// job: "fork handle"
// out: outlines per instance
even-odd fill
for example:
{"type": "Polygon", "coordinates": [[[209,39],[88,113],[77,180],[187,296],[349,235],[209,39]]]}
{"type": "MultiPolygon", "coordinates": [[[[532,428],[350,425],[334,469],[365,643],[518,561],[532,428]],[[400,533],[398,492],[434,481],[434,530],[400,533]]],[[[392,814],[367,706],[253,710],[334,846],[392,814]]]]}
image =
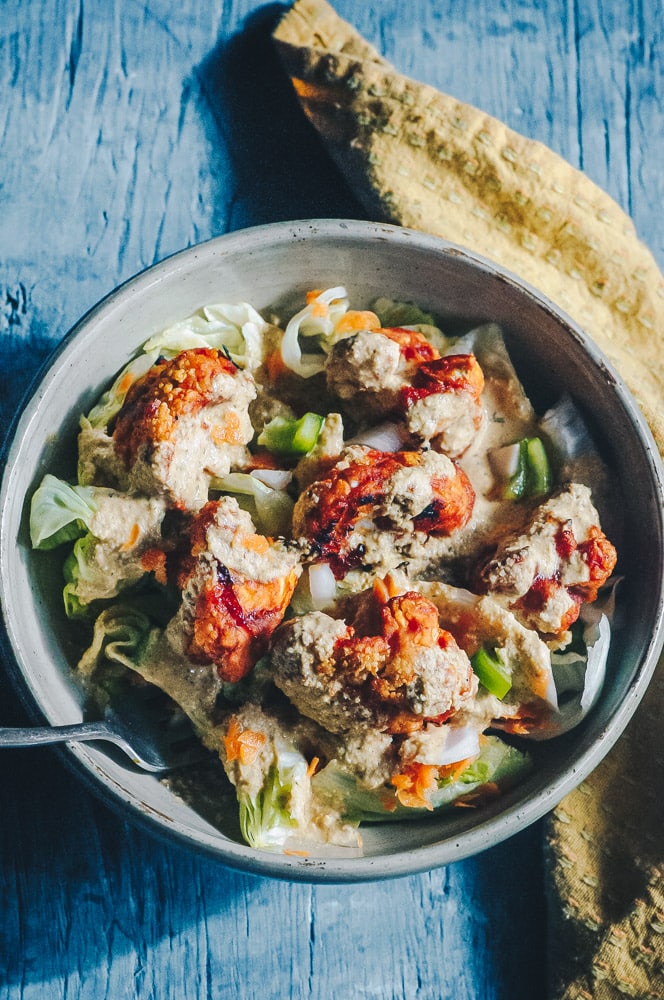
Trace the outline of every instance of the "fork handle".
{"type": "Polygon", "coordinates": [[[34,746],[54,744],[72,740],[79,741],[87,741],[97,739],[109,739],[108,729],[103,722],[87,722],[67,725],[48,727],[28,727],[6,728],[0,727],[0,747],[19,748],[26,748],[34,746]]]}

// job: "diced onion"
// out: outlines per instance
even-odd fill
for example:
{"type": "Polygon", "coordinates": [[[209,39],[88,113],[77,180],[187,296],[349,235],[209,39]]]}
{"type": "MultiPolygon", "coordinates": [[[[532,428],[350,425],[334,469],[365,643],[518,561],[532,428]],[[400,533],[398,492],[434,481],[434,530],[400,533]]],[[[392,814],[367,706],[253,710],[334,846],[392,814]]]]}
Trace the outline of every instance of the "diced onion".
{"type": "Polygon", "coordinates": [[[446,741],[440,756],[437,762],[438,766],[447,766],[478,755],[480,752],[479,733],[471,724],[459,727],[449,727],[446,741]]]}
{"type": "Polygon", "coordinates": [[[557,713],[527,734],[533,740],[546,740],[560,735],[577,726],[594,706],[602,690],[606,673],[606,666],[611,636],[611,627],[608,617],[603,614],[598,621],[589,623],[584,632],[584,639],[587,645],[587,654],[581,655],[573,652],[552,654],[555,660],[554,672],[559,705],[557,713]]]}
{"type": "Polygon", "coordinates": [[[309,580],[309,587],[313,606],[316,610],[320,610],[333,602],[336,595],[336,580],[330,566],[324,562],[311,565],[308,572],[309,580]]]}
{"type": "Polygon", "coordinates": [[[213,477],[210,482],[210,489],[228,493],[249,496],[253,498],[256,514],[256,526],[264,533],[270,536],[279,536],[287,533],[291,523],[293,508],[293,502],[289,495],[283,490],[271,488],[252,474],[242,473],[230,473],[223,477],[213,477]]]}
{"type": "Polygon", "coordinates": [[[409,436],[405,426],[391,422],[384,422],[357,434],[347,444],[352,445],[360,445],[384,452],[396,452],[402,450],[405,443],[409,436]]]}
{"type": "Polygon", "coordinates": [[[516,474],[519,464],[520,450],[520,446],[518,442],[515,443],[488,451],[488,457],[491,468],[495,476],[501,481],[507,481],[516,474]]]}
{"type": "Polygon", "coordinates": [[[250,475],[272,489],[279,490],[285,489],[291,481],[293,476],[292,471],[288,470],[274,469],[256,469],[251,471],[250,475]]]}

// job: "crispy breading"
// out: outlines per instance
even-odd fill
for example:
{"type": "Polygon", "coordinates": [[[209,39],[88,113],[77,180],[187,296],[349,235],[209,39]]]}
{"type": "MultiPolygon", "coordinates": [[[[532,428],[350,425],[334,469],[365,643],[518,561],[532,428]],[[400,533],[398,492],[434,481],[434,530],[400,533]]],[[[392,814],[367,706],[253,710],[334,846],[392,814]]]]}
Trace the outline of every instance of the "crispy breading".
{"type": "Polygon", "coordinates": [[[356,446],[346,450],[341,460],[322,478],[309,485],[301,494],[296,504],[293,517],[294,535],[309,541],[320,557],[328,561],[337,575],[342,577],[349,569],[362,565],[377,565],[386,570],[393,567],[381,565],[383,543],[386,537],[398,548],[408,536],[418,532],[436,536],[448,536],[468,523],[476,497],[467,475],[445,456],[430,452],[384,452],[356,446]]]}

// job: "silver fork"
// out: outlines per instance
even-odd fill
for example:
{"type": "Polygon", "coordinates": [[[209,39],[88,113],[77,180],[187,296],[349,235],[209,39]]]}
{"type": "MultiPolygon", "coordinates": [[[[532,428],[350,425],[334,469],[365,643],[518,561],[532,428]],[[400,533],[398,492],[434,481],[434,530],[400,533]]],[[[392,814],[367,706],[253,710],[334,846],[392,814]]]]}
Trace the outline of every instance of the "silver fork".
{"type": "Polygon", "coordinates": [[[122,706],[108,707],[103,720],[49,727],[0,728],[0,747],[23,748],[69,742],[107,741],[119,747],[137,767],[151,773],[162,773],[203,761],[213,756],[196,737],[190,722],[182,712],[170,710],[164,711],[163,702],[151,705],[143,692],[122,697],[122,706]]]}

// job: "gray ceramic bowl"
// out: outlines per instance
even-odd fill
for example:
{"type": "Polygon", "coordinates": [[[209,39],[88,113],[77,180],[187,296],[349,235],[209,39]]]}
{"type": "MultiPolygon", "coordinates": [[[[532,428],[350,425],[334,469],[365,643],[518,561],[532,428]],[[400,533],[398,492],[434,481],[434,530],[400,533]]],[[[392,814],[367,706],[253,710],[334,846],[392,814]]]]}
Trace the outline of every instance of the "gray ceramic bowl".
{"type": "Polygon", "coordinates": [[[379,295],[415,301],[451,324],[494,320],[503,326],[513,356],[530,392],[543,406],[567,389],[588,415],[618,483],[614,506],[622,515],[619,602],[628,627],[615,634],[605,689],[596,708],[577,730],[538,748],[535,772],[516,789],[482,810],[457,810],[425,820],[366,828],[363,858],[303,858],[255,851],[220,830],[155,779],[90,745],[72,745],[67,752],[78,771],[104,798],[154,828],[235,867],[261,874],[308,881],[349,881],[391,877],[426,870],[478,852],[510,836],[547,812],[594,768],[618,738],[645,691],[662,644],[664,534],[662,468],[644,421],[622,382],[595,346],[545,298],[512,276],[466,250],[415,232],[363,222],[312,221],[278,224],[235,233],[179,253],[123,285],[85,316],[59,347],[15,428],[2,485],[0,591],[11,652],[7,663],[36,719],[59,725],[82,720],[82,697],[70,673],[71,653],[61,610],[57,565],[48,571],[42,553],[35,559],[28,542],[26,501],[46,470],[71,475],[77,420],[134,350],[153,333],[211,301],[249,300],[257,309],[297,302],[308,288],[346,284],[353,306],[367,305],[379,295]]]}

